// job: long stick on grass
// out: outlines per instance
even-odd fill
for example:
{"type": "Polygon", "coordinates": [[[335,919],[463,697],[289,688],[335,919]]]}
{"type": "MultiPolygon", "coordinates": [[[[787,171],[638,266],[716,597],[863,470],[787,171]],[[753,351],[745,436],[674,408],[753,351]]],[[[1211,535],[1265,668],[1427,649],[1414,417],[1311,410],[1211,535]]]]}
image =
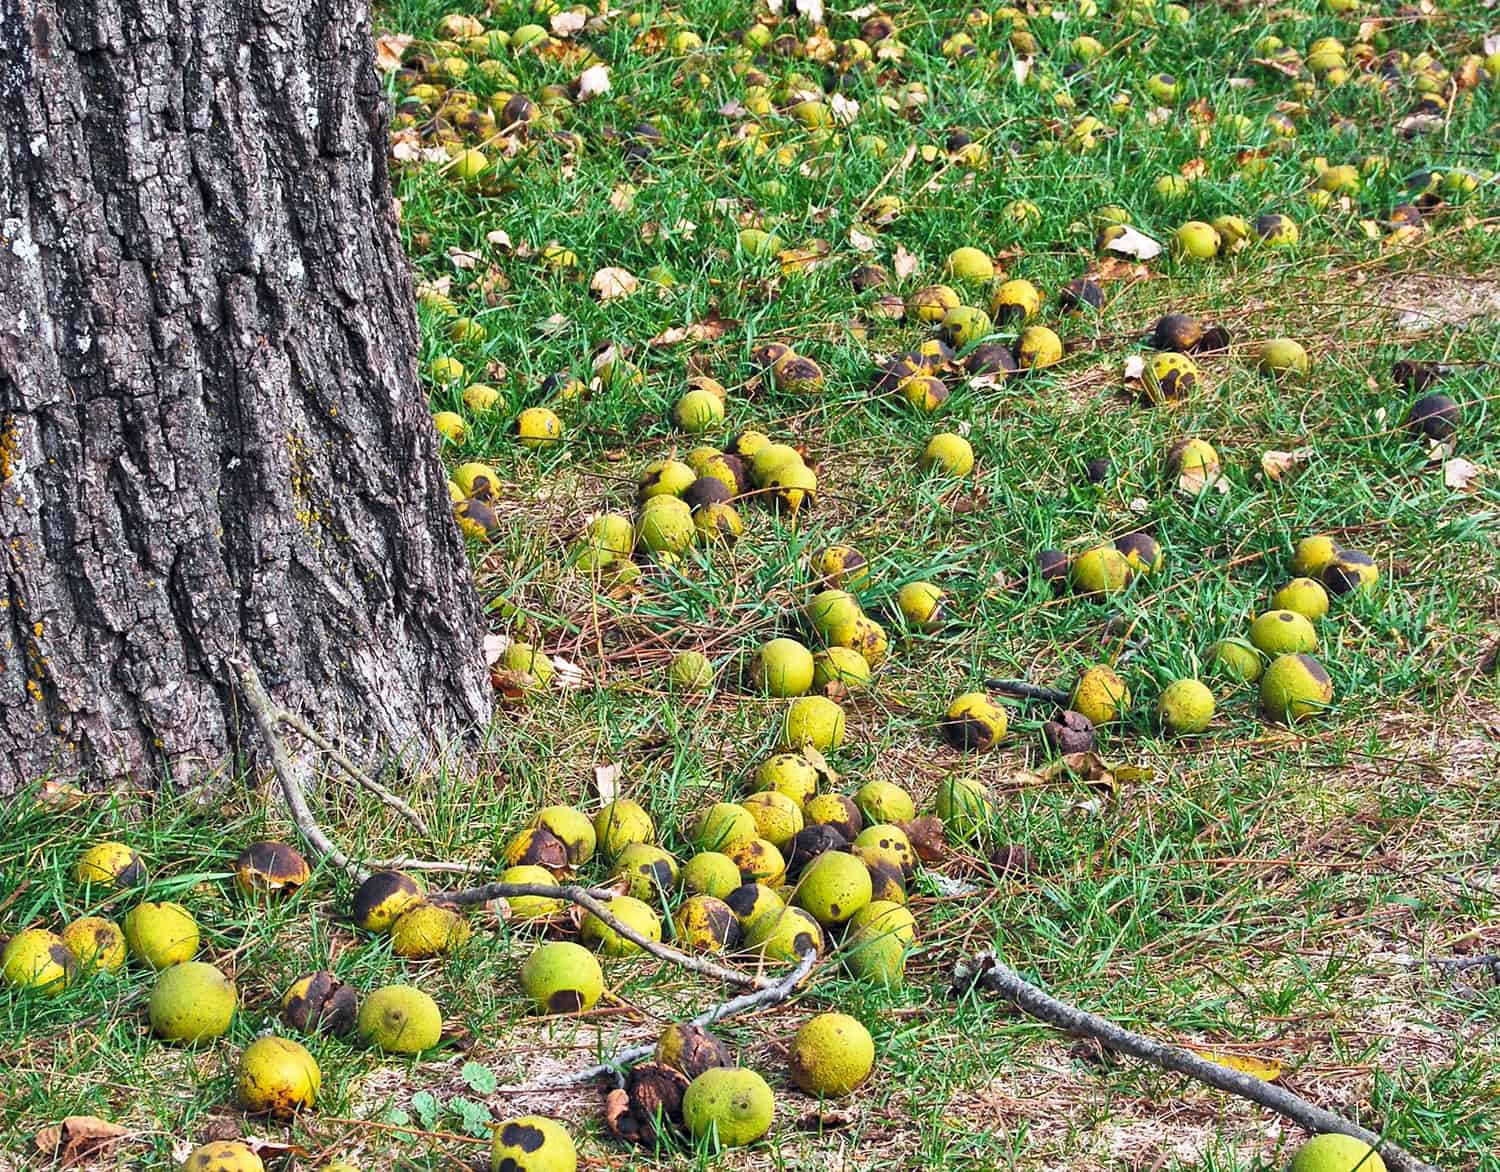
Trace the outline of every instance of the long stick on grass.
{"type": "Polygon", "coordinates": [[[1067,1032],[1091,1038],[1105,1046],[1263,1106],[1314,1133],[1338,1133],[1357,1138],[1376,1149],[1391,1172],[1439,1172],[1398,1145],[1340,1115],[1325,1110],[1288,1091],[1249,1074],[1209,1061],[1184,1049],[1155,1041],[1048,995],[987,952],[971,962],[964,962],[955,973],[954,991],[960,994],[976,987],[998,994],[1034,1017],[1067,1032]]]}
{"type": "MultiPolygon", "coordinates": [[[[614,932],[660,960],[731,985],[764,991],[775,988],[779,983],[768,978],[752,975],[688,954],[645,936],[613,915],[604,902],[615,893],[570,885],[553,886],[521,883],[494,883],[448,892],[434,892],[428,897],[434,902],[473,904],[525,896],[562,899],[584,908],[614,932]]],[[[283,711],[270,700],[252,664],[243,661],[235,664],[244,698],[269,749],[272,767],[295,826],[312,851],[359,882],[368,878],[371,870],[344,853],[327,834],[311,811],[304,790],[277,730],[283,711]]]]}

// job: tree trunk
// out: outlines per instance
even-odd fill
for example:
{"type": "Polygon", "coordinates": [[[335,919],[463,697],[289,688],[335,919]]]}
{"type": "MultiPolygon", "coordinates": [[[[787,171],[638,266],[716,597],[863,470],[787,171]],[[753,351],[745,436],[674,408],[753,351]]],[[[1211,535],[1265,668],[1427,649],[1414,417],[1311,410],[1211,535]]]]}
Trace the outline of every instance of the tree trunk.
{"type": "Polygon", "coordinates": [[[274,698],[370,758],[372,752],[447,741],[488,714],[477,602],[436,453],[437,441],[415,375],[417,334],[410,284],[396,235],[386,162],[386,107],[373,65],[368,8],[355,0],[6,0],[0,7],[0,395],[0,793],[47,771],[148,785],[194,781],[238,751],[254,722],[239,708],[228,660],[251,660],[274,698]]]}

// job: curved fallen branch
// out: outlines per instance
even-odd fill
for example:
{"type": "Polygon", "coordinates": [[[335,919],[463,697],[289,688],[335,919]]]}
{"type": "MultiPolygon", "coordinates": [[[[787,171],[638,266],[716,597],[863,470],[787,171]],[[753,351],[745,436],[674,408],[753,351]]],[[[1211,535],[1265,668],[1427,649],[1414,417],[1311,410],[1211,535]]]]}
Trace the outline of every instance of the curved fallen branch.
{"type": "Polygon", "coordinates": [[[1030,683],[1025,680],[989,678],[983,681],[985,687],[1017,698],[1035,700],[1056,704],[1064,708],[1068,707],[1071,702],[1069,692],[1030,683]]]}
{"type": "Polygon", "coordinates": [[[1160,1043],[1050,996],[999,961],[993,954],[985,953],[956,967],[953,992],[960,994],[977,987],[998,994],[1036,1018],[1065,1031],[1093,1039],[1108,1047],[1268,1108],[1315,1134],[1334,1132],[1357,1138],[1375,1148],[1392,1172],[1439,1172],[1395,1143],[1339,1115],[1323,1109],[1294,1094],[1254,1076],[1202,1058],[1182,1048],[1160,1043]]]}
{"type": "MultiPolygon", "coordinates": [[[[757,990],[720,1003],[692,1018],[688,1024],[705,1026],[786,1000],[810,972],[817,959],[816,951],[805,952],[795,968],[776,981],[767,983],[757,990]]],[[[649,1043],[625,1048],[617,1052],[609,1060],[544,1083],[515,1085],[498,1088],[496,1094],[511,1095],[569,1089],[608,1075],[618,1076],[620,1072],[653,1055],[657,1044],[649,1043]]]]}
{"type": "MultiPolygon", "coordinates": [[[[604,902],[615,893],[577,886],[496,882],[448,892],[436,891],[429,894],[430,900],[467,905],[524,896],[564,899],[587,910],[613,931],[659,959],[728,984],[762,990],[775,987],[776,982],[732,969],[651,940],[611,914],[604,902]]],[[[279,709],[269,699],[252,664],[235,663],[244,696],[270,752],[272,766],[296,828],[314,852],[361,883],[371,875],[369,867],[348,857],[329,837],[311,812],[305,793],[277,730],[279,709]]]]}

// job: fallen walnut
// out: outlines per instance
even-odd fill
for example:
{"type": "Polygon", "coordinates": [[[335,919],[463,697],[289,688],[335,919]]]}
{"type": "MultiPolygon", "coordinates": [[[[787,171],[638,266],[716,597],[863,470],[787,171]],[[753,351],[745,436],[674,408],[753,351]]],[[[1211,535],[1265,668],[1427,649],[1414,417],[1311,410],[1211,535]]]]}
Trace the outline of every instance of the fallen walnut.
{"type": "Polygon", "coordinates": [[[679,1071],[660,1063],[644,1063],[632,1069],[627,1076],[625,1088],[612,1090],[606,1098],[605,1122],[612,1135],[625,1142],[641,1145],[654,1145],[659,1137],[682,1124],[682,1098],[689,1084],[688,1078],[679,1071]]]}
{"type": "Polygon", "coordinates": [[[1063,755],[1092,751],[1096,744],[1096,734],[1093,722],[1081,713],[1071,710],[1064,710],[1041,727],[1041,735],[1044,742],[1052,752],[1063,755]]]}

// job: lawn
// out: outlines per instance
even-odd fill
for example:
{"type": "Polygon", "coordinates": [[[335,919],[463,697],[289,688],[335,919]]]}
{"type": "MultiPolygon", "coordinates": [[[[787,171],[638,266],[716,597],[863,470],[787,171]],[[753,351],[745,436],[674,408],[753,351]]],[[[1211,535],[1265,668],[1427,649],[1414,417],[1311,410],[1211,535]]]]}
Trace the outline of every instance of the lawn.
{"type": "MultiPolygon", "coordinates": [[[[1500,147],[1500,67],[1493,12],[1480,3],[1171,5],[1083,1],[990,10],[948,3],[828,13],[826,27],[744,5],[464,7],[403,0],[377,8],[401,224],[420,298],[423,385],[448,430],[442,457],[465,490],[482,463],[497,490],[465,513],[494,655],[509,641],[541,649],[554,672],[511,658],[496,720],[456,767],[399,779],[429,834],[328,766],[312,802],[325,828],[356,857],[458,860],[498,875],[507,846],[543,806],[632,798],[652,813],[660,846],[686,862],[698,812],[748,795],[757,765],[779,750],[789,698],[764,696],[747,669],[762,643],[783,636],[823,649],[801,608],[824,585],[816,554],[846,544],[868,563],[857,600],[889,640],[869,682],[834,681],[847,731],[823,753],[822,791],[851,794],[874,779],[897,783],[925,816],[964,778],[989,796],[975,826],[954,817],[905,884],[916,936],[894,988],[846,972],[835,941],[792,1000],[714,1027],[776,1093],[775,1130],[744,1148],[681,1136],[631,1149],[605,1130],[603,1081],[565,1090],[524,1090],[643,1042],[738,990],[641,954],[604,960],[605,996],[583,1013],[539,1016],[517,975],[539,938],[577,938],[566,914],[539,928],[493,905],[470,910],[471,938],[442,957],[413,961],[349,920],[354,883],[324,862],[290,899],[238,893],[230,864],[252,840],[298,841],[273,785],[237,775],[197,802],[156,794],[22,794],[0,834],[0,934],[125,912],[143,898],[183,903],[202,926],[201,956],[235,978],[241,1006],[224,1038],[187,1048],[154,1039],[144,1013],[153,975],[137,963],[72,982],[59,997],[1,989],[0,1168],[52,1166],[32,1139],[65,1115],[95,1115],[133,1130],[93,1167],[166,1168],[205,1139],[265,1138],[267,1166],[445,1169],[485,1160],[493,1122],[528,1113],[564,1121],[587,1168],[1269,1169],[1283,1167],[1307,1134],[1265,1110],[1054,1030],[981,993],[949,995],[955,963],[988,949],[1059,998],[1157,1039],[1234,1059],[1446,1169],[1500,1172],[1500,712],[1495,662],[1500,636],[1500,224],[1493,164],[1500,147]],[[652,463],[725,448],[751,431],[796,448],[817,489],[803,501],[771,482],[734,502],[743,536],[657,556],[587,556],[592,517],[636,514],[638,483],[652,463]],[[1292,577],[1296,543],[1319,533],[1372,559],[1378,579],[1339,596],[1311,627],[1333,699],[1288,724],[1216,658],[1292,577]],[[978,323],[991,343],[1046,326],[1064,352],[1034,369],[969,378],[958,355],[931,358],[948,397],[928,414],[879,372],[938,335],[911,295],[939,283],[979,310],[1012,278],[1040,291],[1038,312],[978,323]],[[282,994],[299,976],[326,967],[359,992],[416,984],[441,1008],[445,1042],[411,1058],[278,1023],[282,994]],[[941,729],[949,703],[999,677],[1064,690],[1092,665],[1113,664],[1131,694],[1088,755],[1058,759],[1040,735],[1058,706],[989,689],[1009,728],[993,749],[955,749],[941,729]],[[288,1121],[246,1117],[234,1101],[238,1052],[273,1027],[307,1046],[323,1071],[317,1106],[288,1121]],[[827,1010],[858,1017],[875,1041],[874,1072],[850,1097],[819,1102],[793,1086],[787,1052],[799,1025],[827,1010]],[[1106,593],[1044,579],[1038,554],[1078,555],[1144,531],[1163,557],[1106,593]],[[1224,328],[1194,354],[1192,390],[1156,403],[1138,373],[1168,312],[1224,328]],[[150,873],[144,890],[78,886],[71,868],[85,845],[111,839],[134,846],[150,873]],[[1207,728],[1174,734],[1156,701],[1178,679],[1202,679],[1216,700],[1207,728]],[[724,388],[723,418],[689,432],[673,410],[702,378],[724,388]],[[1457,404],[1458,426],[1436,439],[1407,425],[1411,404],[1437,392],[1457,404]],[[974,467],[956,476],[919,460],[937,432],[967,439],[974,467]],[[1173,445],[1196,436],[1218,453],[1207,481],[1168,470],[1173,445]],[[1217,255],[1198,259],[1173,246],[1182,224],[1224,217],[1217,255]],[[911,622],[896,598],[917,581],[944,591],[942,622],[911,622]],[[1300,342],[1307,373],[1262,370],[1263,342],[1300,342]],[[765,365],[772,342],[816,363],[818,386],[765,365]],[[944,274],[959,247],[981,249],[996,271],[983,281],[944,274]],[[706,691],[673,682],[672,662],[692,650],[712,663],[706,691]],[[1104,246],[1124,218],[1160,255],[1143,259],[1104,246]],[[1064,288],[1087,277],[1103,302],[1068,312],[1064,288]],[[1258,220],[1287,216],[1296,240],[1262,239],[1258,220]]],[[[725,963],[773,977],[786,969],[748,950],[725,963]]],[[[601,856],[576,869],[579,882],[608,884],[612,870],[601,856]]],[[[667,936],[678,896],[659,896],[667,936]]]]}

